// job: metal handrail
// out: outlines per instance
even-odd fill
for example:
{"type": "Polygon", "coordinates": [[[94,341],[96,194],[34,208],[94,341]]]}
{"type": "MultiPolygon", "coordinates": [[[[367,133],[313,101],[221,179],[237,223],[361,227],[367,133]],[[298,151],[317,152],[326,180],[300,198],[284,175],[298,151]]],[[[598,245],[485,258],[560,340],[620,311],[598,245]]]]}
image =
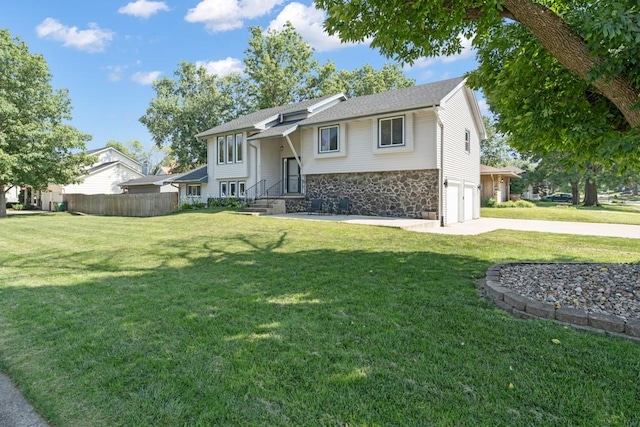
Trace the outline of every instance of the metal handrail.
{"type": "Polygon", "coordinates": [[[284,179],[281,179],[281,180],[271,186],[267,189],[265,193],[267,202],[267,206],[270,206],[270,196],[275,196],[272,198],[275,198],[284,194],[284,179]]]}
{"type": "Polygon", "coordinates": [[[247,206],[250,203],[255,201],[261,197],[265,194],[265,190],[266,180],[264,179],[259,181],[255,184],[245,190],[244,195],[244,202],[247,206]]]}

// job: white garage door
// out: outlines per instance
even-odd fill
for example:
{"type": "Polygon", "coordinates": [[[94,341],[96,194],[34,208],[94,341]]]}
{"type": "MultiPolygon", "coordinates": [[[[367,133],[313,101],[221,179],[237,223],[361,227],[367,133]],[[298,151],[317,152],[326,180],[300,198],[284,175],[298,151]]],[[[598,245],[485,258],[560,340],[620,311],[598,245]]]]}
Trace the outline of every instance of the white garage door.
{"type": "Polygon", "coordinates": [[[465,186],[464,191],[464,221],[473,220],[473,210],[474,202],[473,198],[474,192],[474,187],[465,186]]]}
{"type": "Polygon", "coordinates": [[[447,190],[447,203],[446,210],[447,208],[446,216],[447,224],[453,224],[459,222],[459,186],[455,184],[449,183],[447,190]]]}

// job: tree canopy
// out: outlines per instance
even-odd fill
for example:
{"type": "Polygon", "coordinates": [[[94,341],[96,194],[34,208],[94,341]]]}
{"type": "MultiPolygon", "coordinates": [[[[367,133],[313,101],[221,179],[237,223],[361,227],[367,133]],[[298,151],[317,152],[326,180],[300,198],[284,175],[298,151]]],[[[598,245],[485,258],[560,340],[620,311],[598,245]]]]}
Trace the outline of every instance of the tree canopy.
{"type": "Polygon", "coordinates": [[[575,149],[576,144],[586,144],[581,151],[590,151],[598,156],[622,156],[640,146],[640,66],[640,7],[636,0],[613,0],[605,3],[582,0],[501,0],[490,2],[463,0],[454,2],[450,0],[391,2],[384,0],[316,0],[316,4],[327,11],[326,27],[331,34],[338,34],[344,41],[362,41],[370,37],[372,47],[378,47],[383,54],[410,63],[423,56],[451,55],[462,51],[461,38],[473,38],[473,45],[479,49],[481,70],[471,82],[484,90],[490,104],[500,115],[500,130],[510,132],[521,125],[528,141],[533,141],[536,119],[544,118],[538,125],[538,136],[548,132],[538,144],[558,145],[554,149],[575,149]],[[559,94],[559,100],[550,102],[545,109],[540,106],[553,94],[559,94]],[[495,93],[510,98],[501,103],[495,93]],[[563,105],[571,107],[569,111],[563,112],[563,105]],[[595,122],[584,119],[596,117],[595,122]],[[525,94],[531,87],[533,93],[525,94]]]}
{"type": "Polygon", "coordinates": [[[18,38],[13,38],[7,30],[0,30],[0,217],[6,216],[5,192],[11,187],[29,185],[37,189],[43,189],[51,182],[66,184],[73,182],[80,176],[83,168],[91,162],[90,157],[77,151],[85,149],[85,143],[90,139],[89,135],[82,133],[66,123],[71,119],[71,104],[66,90],[54,90],[51,85],[51,78],[46,61],[41,55],[31,54],[26,44],[18,38]]]}
{"type": "Polygon", "coordinates": [[[330,61],[321,66],[313,57],[314,51],[289,22],[281,31],[270,30],[265,33],[259,26],[249,28],[250,38],[244,60],[244,74],[234,74],[220,77],[206,73],[205,68],[192,63],[182,62],[172,78],[164,78],[154,83],[156,98],[152,100],[145,115],[139,119],[149,130],[157,147],[170,146],[178,165],[176,170],[183,171],[206,162],[206,145],[196,140],[193,135],[256,110],[273,107],[331,94],[344,93],[350,97],[382,92],[415,84],[414,80],[406,77],[399,66],[388,64],[377,70],[368,64],[354,71],[337,70],[334,63],[330,61]]]}

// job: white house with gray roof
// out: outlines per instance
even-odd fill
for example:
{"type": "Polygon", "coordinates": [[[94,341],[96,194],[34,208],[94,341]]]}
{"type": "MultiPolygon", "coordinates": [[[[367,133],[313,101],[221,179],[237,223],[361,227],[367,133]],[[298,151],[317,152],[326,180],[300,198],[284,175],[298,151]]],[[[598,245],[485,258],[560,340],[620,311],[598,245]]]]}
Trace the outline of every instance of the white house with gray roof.
{"type": "Polygon", "coordinates": [[[305,211],[309,199],[321,199],[331,206],[343,198],[350,199],[350,213],[402,217],[422,217],[424,212],[431,212],[445,225],[480,217],[480,142],[486,135],[475,95],[462,77],[439,82],[349,99],[340,94],[256,112],[200,133],[196,137],[208,145],[207,183],[202,193],[213,197],[284,198],[288,212],[305,211]]]}

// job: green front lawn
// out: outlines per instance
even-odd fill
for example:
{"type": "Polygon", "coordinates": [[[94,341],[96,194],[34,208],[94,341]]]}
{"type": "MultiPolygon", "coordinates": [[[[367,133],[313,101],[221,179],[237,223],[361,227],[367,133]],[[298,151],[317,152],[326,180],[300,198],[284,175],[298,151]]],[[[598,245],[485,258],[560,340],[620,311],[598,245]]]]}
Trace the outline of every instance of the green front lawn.
{"type": "Polygon", "coordinates": [[[537,202],[535,208],[481,208],[481,217],[524,219],[577,222],[610,223],[640,225],[640,205],[624,204],[605,204],[595,207],[574,206],[566,203],[537,202]]]}
{"type": "Polygon", "coordinates": [[[499,231],[479,236],[451,236],[415,233],[389,228],[244,216],[225,212],[189,212],[158,218],[126,218],[74,216],[63,213],[35,216],[17,216],[1,221],[0,234],[5,249],[0,254],[0,369],[9,374],[39,411],[56,426],[385,426],[640,425],[640,343],[576,330],[548,322],[516,320],[477,296],[473,283],[495,262],[513,260],[638,262],[640,240],[499,231]]]}

